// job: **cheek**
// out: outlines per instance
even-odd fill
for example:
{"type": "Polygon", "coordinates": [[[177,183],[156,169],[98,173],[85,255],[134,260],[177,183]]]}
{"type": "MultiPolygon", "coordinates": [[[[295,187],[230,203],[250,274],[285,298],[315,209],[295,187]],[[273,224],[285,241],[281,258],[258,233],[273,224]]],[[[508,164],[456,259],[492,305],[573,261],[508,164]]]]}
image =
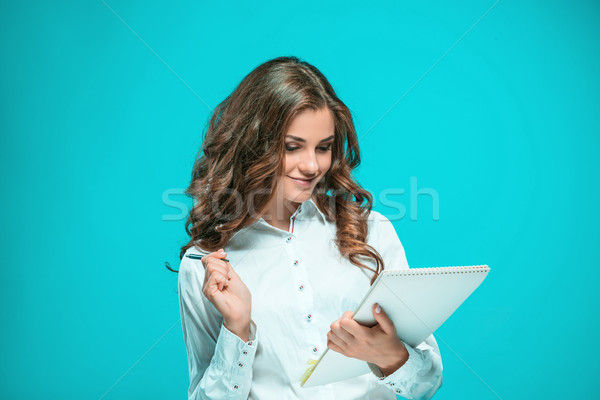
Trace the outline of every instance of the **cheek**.
{"type": "Polygon", "coordinates": [[[332,162],[332,159],[330,154],[329,156],[323,157],[319,164],[320,164],[320,169],[324,172],[328,171],[331,166],[332,162]]]}
{"type": "Polygon", "coordinates": [[[286,174],[292,170],[294,166],[294,162],[292,157],[290,155],[286,155],[284,158],[283,163],[283,169],[285,173],[286,174]]]}

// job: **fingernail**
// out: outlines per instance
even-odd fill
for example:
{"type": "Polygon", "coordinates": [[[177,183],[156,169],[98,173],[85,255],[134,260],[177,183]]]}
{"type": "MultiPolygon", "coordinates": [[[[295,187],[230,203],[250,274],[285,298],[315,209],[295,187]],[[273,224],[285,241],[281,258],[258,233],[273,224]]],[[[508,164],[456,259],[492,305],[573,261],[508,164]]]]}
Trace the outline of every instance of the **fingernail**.
{"type": "Polygon", "coordinates": [[[377,304],[375,311],[378,315],[381,311],[381,309],[379,305],[377,304]]]}
{"type": "Polygon", "coordinates": [[[225,252],[222,250],[220,250],[218,254],[221,255],[225,255],[225,252]]]}

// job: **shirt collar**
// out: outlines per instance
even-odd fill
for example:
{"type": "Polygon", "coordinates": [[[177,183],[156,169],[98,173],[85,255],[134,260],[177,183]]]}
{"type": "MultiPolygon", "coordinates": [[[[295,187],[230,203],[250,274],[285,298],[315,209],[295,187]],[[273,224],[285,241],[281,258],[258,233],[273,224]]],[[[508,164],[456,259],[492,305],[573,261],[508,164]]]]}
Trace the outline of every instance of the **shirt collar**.
{"type": "MultiPolygon", "coordinates": [[[[325,215],[321,211],[311,197],[309,199],[301,203],[297,209],[292,216],[294,216],[299,220],[310,220],[315,218],[323,223],[327,223],[327,219],[325,215]]],[[[256,229],[265,228],[268,230],[277,230],[273,226],[269,224],[261,217],[253,223],[239,230],[233,234],[230,240],[242,233],[251,229],[256,229]]]]}
{"type": "Polygon", "coordinates": [[[314,202],[312,198],[310,198],[304,202],[300,204],[299,208],[300,212],[306,212],[308,216],[308,217],[312,217],[316,215],[320,218],[323,223],[327,223],[327,219],[326,216],[325,216],[314,202]]]}

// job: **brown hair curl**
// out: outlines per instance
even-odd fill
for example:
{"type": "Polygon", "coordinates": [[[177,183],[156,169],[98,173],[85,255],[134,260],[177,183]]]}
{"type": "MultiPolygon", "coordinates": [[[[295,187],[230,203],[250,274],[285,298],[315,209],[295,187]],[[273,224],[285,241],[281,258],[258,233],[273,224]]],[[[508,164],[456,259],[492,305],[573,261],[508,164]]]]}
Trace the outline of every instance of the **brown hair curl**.
{"type": "Polygon", "coordinates": [[[194,246],[203,251],[211,252],[225,247],[234,233],[258,220],[275,192],[278,177],[282,175],[285,152],[284,136],[295,116],[303,110],[318,110],[326,107],[331,111],[335,125],[331,167],[314,189],[312,199],[330,222],[335,221],[337,229],[336,244],[341,254],[353,264],[373,272],[372,283],[384,268],[383,260],[377,250],[366,243],[368,231],[367,219],[372,207],[372,196],[355,181],[351,171],[360,165],[359,145],[350,110],[338,97],[325,77],[316,67],[295,57],[278,57],[261,64],[246,76],[232,93],[216,107],[210,119],[203,143],[194,165],[190,184],[185,193],[195,200],[184,229],[192,239],[181,248],[180,259],[187,249],[194,246]],[[360,262],[360,256],[376,260],[376,270],[360,262]]]}

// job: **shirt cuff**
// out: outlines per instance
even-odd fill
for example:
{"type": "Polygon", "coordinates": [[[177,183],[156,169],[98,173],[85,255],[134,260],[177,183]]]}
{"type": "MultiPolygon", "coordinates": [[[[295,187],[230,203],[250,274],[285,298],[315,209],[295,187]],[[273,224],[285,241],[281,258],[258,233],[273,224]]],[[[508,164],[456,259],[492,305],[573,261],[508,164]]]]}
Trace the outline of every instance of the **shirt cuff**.
{"type": "Polygon", "coordinates": [[[405,363],[398,369],[388,376],[384,376],[380,369],[377,365],[370,363],[368,365],[380,384],[385,385],[389,387],[399,394],[406,393],[408,388],[418,372],[423,368],[424,361],[418,352],[409,345],[403,341],[402,342],[408,351],[409,357],[405,363]]]}
{"type": "Polygon", "coordinates": [[[253,320],[250,321],[249,339],[246,343],[238,336],[233,333],[222,324],[219,335],[217,344],[213,358],[216,358],[221,365],[226,366],[233,366],[234,370],[237,368],[241,371],[247,368],[250,368],[254,358],[258,343],[257,336],[257,328],[253,320]]]}

